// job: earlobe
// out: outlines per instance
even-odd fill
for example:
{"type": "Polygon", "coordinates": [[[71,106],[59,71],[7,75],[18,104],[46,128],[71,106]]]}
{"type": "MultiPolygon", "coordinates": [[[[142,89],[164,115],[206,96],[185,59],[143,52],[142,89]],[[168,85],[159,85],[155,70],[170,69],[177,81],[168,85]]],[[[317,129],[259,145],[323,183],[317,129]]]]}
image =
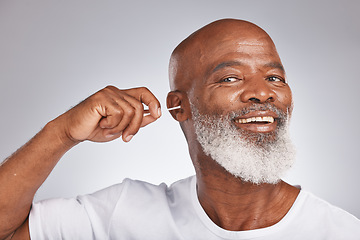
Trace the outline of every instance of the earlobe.
{"type": "Polygon", "coordinates": [[[167,98],[167,109],[168,107],[170,113],[175,120],[181,122],[188,120],[187,101],[188,103],[187,98],[185,93],[178,91],[172,91],[168,93],[167,98]]]}

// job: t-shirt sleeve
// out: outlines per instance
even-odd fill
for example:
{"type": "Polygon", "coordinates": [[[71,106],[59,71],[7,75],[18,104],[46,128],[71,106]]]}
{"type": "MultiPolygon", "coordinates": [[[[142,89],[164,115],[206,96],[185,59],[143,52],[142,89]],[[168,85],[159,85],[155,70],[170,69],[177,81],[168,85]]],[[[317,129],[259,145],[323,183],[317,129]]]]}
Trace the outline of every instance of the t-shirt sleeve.
{"type": "Polygon", "coordinates": [[[30,213],[29,222],[30,233],[31,239],[105,239],[108,237],[109,227],[114,210],[121,196],[122,191],[128,180],[124,180],[124,182],[88,195],[79,196],[75,198],[65,199],[51,199],[33,203],[30,213]]]}

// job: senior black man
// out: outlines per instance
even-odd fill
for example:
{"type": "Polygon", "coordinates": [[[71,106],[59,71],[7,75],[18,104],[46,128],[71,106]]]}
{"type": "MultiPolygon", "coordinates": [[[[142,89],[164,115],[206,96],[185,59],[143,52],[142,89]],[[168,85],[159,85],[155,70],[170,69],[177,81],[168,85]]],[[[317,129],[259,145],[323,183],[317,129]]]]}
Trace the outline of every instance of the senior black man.
{"type": "Polygon", "coordinates": [[[170,88],[167,100],[168,108],[181,107],[170,111],[174,119],[179,122],[187,140],[196,175],[167,186],[163,184],[156,186],[143,182],[126,179],[121,183],[95,193],[71,199],[55,199],[32,204],[34,194],[64,153],[84,140],[107,142],[120,137],[127,142],[143,127],[161,117],[160,103],[147,88],[120,90],[115,87],[107,87],[94,94],[72,109],[49,123],[30,141],[5,161],[0,170],[0,196],[0,237],[8,239],[79,239],[268,239],[360,239],[360,221],[353,216],[306,192],[281,180],[284,173],[292,166],[295,154],[294,148],[288,136],[288,124],[292,109],[292,96],[280,58],[271,39],[264,30],[249,22],[231,19],[224,19],[212,23],[195,32],[177,46],[170,59],[170,88]],[[145,116],[143,104],[148,105],[150,114],[145,116]]]}

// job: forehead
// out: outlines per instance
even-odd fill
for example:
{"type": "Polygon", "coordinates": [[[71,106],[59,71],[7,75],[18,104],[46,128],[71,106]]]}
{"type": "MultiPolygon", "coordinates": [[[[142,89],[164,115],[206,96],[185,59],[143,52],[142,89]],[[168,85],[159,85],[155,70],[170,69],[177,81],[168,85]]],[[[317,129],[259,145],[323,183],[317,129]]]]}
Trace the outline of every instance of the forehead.
{"type": "Polygon", "coordinates": [[[220,41],[207,42],[208,44],[201,45],[199,55],[197,67],[199,68],[199,73],[207,75],[222,68],[234,66],[241,66],[253,68],[257,68],[260,66],[271,67],[275,67],[283,70],[279,56],[273,43],[269,37],[265,36],[253,37],[234,37],[232,38],[228,37],[220,41]]]}

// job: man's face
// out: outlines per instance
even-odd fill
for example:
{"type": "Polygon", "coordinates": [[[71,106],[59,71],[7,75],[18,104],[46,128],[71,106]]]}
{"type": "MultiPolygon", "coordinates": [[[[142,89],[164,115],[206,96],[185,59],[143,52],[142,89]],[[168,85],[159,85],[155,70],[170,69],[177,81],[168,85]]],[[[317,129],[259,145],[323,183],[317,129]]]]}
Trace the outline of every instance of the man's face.
{"type": "MultiPolygon", "coordinates": [[[[239,36],[235,33],[221,39],[221,36],[214,39],[200,50],[204,53],[200,56],[194,76],[195,82],[190,96],[190,100],[198,108],[200,113],[223,115],[249,107],[254,104],[262,105],[266,103],[270,104],[282,111],[286,113],[290,113],[292,109],[292,98],[291,91],[286,81],[285,73],[278,55],[272,42],[266,35],[254,36],[239,36]]],[[[232,125],[250,134],[273,133],[277,128],[279,123],[278,114],[270,110],[256,110],[230,120],[232,125]]]]}

